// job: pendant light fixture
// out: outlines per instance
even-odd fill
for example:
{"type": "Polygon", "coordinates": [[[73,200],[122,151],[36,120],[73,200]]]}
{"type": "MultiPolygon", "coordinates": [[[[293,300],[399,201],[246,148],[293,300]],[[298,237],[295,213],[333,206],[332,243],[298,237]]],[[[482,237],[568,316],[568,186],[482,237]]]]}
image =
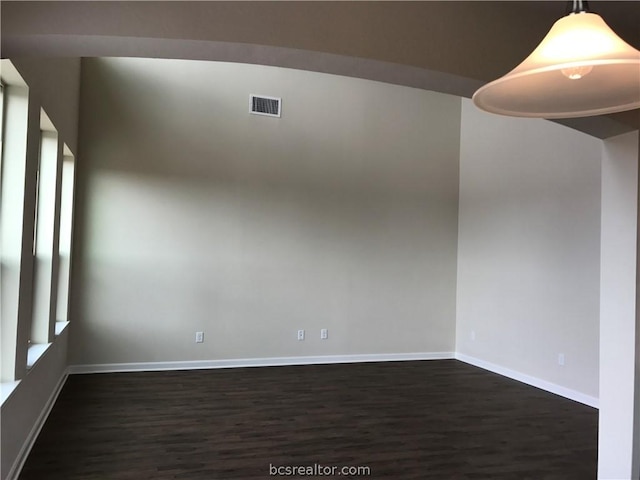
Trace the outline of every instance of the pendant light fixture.
{"type": "Polygon", "coordinates": [[[586,0],[573,0],[570,14],[558,20],[535,50],[519,65],[506,75],[483,86],[473,94],[473,101],[479,108],[494,113],[511,116],[553,118],[584,117],[640,108],[640,52],[628,44],[614,33],[598,14],[589,12],[586,0]]]}

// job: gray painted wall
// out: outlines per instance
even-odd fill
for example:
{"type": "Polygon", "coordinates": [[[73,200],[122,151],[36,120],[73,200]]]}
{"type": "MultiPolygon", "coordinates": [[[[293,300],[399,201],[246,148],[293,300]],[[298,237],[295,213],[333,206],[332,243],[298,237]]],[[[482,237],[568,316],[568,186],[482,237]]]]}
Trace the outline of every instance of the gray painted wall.
{"type": "Polygon", "coordinates": [[[356,79],[269,67],[191,61],[139,59],[88,59],[83,61],[82,126],[75,264],[72,346],[72,363],[81,364],[378,353],[451,352],[454,348],[460,99],[426,91],[356,79]],[[249,115],[249,93],[283,97],[282,119],[249,115]],[[194,344],[194,332],[205,331],[205,343],[194,344]],[[306,341],[296,341],[297,329],[307,329],[306,341]],[[320,328],[329,328],[329,340],[319,340],[320,328]]]}
{"type": "MultiPolygon", "coordinates": [[[[84,59],[80,151],[70,354],[74,364],[139,362],[337,354],[457,351],[594,396],[598,394],[598,338],[601,141],[547,122],[489,117],[472,110],[470,103],[459,99],[430,92],[362,80],[268,67],[188,61],[124,59],[84,59]],[[283,96],[283,117],[279,120],[247,115],[249,93],[283,96]],[[194,344],[194,331],[205,330],[205,344],[194,344]],[[294,340],[299,327],[308,330],[305,342],[294,340]],[[319,328],[329,328],[329,340],[319,340],[319,328]],[[558,352],[566,353],[566,366],[557,366],[558,352]],[[456,281],[458,291],[456,340],[456,281]]],[[[37,365],[3,407],[3,479],[8,457],[26,436],[65,368],[66,336],[37,365]],[[11,415],[20,422],[5,428],[4,415],[11,415]]],[[[49,100],[47,112],[62,133],[73,135],[74,115],[49,100]]]]}
{"type": "Polygon", "coordinates": [[[480,112],[469,100],[463,100],[462,109],[457,309],[457,352],[598,398],[599,301],[600,295],[600,173],[602,141],[545,120],[508,118],[480,112]],[[558,365],[559,353],[565,354],[565,366],[558,365]]]}
{"type": "Polygon", "coordinates": [[[73,154],[77,155],[79,107],[80,97],[80,58],[42,57],[14,57],[10,59],[29,86],[32,97],[45,111],[54,124],[61,138],[67,145],[73,154]]]}

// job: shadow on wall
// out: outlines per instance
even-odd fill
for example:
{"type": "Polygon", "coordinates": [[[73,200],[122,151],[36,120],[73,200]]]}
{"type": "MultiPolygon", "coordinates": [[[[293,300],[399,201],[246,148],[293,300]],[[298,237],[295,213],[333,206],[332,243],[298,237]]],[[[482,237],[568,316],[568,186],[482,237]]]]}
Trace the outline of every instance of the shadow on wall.
{"type": "Polygon", "coordinates": [[[454,340],[460,99],[414,89],[361,80],[268,67],[200,62],[129,59],[88,60],[83,69],[83,121],[81,181],[76,248],[76,324],[71,363],[96,363],[327,354],[428,352],[452,351],[454,340]],[[248,115],[249,93],[283,97],[283,117],[278,119],[248,115]],[[298,328],[331,330],[330,341],[291,341],[298,328]],[[211,341],[194,348],[193,332],[205,330],[211,341]]]}

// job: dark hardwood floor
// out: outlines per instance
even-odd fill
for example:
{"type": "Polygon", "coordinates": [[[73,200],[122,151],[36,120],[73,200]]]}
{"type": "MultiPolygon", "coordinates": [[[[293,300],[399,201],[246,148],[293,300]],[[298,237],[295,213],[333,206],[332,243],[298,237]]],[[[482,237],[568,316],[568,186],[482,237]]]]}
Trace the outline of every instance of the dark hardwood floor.
{"type": "Polygon", "coordinates": [[[270,479],[270,466],[362,466],[370,468],[370,476],[344,476],[340,478],[431,479],[533,479],[584,480],[596,478],[597,448],[597,410],[454,360],[275,367],[210,370],[83,375],[69,377],[21,473],[20,480],[79,479],[270,479]]]}

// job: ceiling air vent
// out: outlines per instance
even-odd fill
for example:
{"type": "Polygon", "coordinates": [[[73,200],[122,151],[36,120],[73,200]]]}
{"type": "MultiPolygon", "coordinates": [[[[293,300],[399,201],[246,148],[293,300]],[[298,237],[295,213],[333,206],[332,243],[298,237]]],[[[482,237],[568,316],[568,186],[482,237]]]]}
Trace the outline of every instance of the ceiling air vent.
{"type": "Polygon", "coordinates": [[[263,115],[275,117],[281,117],[281,98],[250,94],[250,113],[259,115],[263,115]]]}

